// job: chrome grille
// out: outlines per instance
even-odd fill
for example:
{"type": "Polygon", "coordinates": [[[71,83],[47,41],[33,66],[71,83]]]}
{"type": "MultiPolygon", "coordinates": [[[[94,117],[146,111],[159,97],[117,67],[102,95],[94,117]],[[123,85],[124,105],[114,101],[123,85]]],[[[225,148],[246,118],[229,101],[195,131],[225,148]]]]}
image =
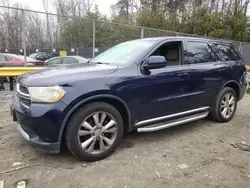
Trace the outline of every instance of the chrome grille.
{"type": "Polygon", "coordinates": [[[24,86],[17,83],[17,95],[20,105],[21,105],[26,108],[29,108],[31,104],[31,101],[29,93],[28,88],[24,86]]]}

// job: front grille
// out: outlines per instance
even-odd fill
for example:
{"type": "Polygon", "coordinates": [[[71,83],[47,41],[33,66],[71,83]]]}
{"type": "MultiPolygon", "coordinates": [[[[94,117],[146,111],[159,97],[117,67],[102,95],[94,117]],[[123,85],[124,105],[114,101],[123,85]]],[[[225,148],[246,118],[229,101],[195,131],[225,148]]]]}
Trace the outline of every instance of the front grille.
{"type": "Polygon", "coordinates": [[[20,105],[21,105],[26,108],[29,108],[31,105],[31,101],[29,93],[28,88],[22,85],[18,84],[17,85],[17,92],[18,98],[20,105]]]}

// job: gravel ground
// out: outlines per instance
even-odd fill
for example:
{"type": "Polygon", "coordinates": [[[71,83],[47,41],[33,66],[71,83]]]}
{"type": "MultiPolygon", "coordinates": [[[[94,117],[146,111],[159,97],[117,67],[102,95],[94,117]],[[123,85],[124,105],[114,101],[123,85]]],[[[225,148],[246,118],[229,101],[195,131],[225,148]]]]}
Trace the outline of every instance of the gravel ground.
{"type": "Polygon", "coordinates": [[[232,146],[231,143],[241,143],[246,144],[250,143],[250,94],[246,94],[243,100],[239,103],[237,112],[233,120],[228,123],[220,124],[206,119],[157,132],[149,133],[132,133],[124,138],[119,147],[113,155],[106,159],[98,162],[91,163],[87,163],[79,161],[66,150],[58,155],[52,155],[41,153],[30,147],[15,129],[15,124],[11,120],[9,109],[10,97],[10,93],[6,92],[0,92],[0,180],[4,180],[5,186],[8,188],[15,187],[15,182],[25,179],[28,181],[27,187],[44,188],[42,187],[71,188],[86,187],[103,188],[107,187],[112,188],[133,188],[137,187],[150,188],[165,188],[178,187],[192,188],[196,187],[203,188],[225,188],[229,187],[236,188],[245,188],[250,187],[250,152],[241,150],[232,146]],[[13,162],[20,162],[21,165],[13,167],[13,162]]]}

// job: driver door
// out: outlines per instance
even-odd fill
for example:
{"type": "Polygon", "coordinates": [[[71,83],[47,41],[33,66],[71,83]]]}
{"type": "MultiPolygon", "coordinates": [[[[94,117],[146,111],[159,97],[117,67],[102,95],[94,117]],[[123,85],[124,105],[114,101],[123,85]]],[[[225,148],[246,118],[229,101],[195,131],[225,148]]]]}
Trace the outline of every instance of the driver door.
{"type": "Polygon", "coordinates": [[[190,110],[190,78],[189,65],[183,64],[184,41],[180,40],[171,40],[170,42],[166,42],[159,46],[151,55],[157,55],[166,56],[167,66],[163,68],[149,70],[149,74],[145,74],[141,69],[140,74],[144,84],[140,86],[141,98],[140,105],[142,110],[139,115],[138,122],[152,119],[165,116],[190,110]]]}

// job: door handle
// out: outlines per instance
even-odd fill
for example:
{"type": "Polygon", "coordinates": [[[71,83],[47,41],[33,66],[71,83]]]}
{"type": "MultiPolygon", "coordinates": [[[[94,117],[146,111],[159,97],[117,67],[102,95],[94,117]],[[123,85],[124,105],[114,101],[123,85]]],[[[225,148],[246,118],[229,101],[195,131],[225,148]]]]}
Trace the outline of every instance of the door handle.
{"type": "Polygon", "coordinates": [[[188,75],[188,73],[179,73],[178,76],[181,77],[187,77],[188,75]]]}

